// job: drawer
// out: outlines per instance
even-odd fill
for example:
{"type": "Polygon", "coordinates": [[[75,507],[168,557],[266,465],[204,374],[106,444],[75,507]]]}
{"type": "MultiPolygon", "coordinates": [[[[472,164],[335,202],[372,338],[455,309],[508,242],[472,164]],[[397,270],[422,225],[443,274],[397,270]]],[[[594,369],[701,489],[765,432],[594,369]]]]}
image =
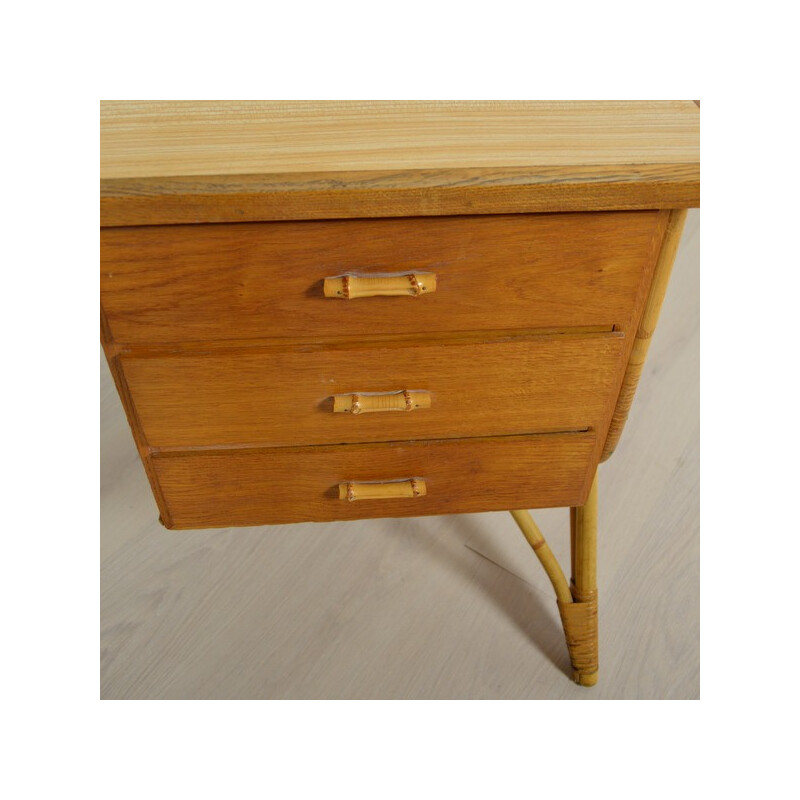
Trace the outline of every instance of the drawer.
{"type": "Polygon", "coordinates": [[[161,490],[163,522],[170,528],[196,528],[475,512],[506,509],[582,505],[586,496],[595,436],[591,432],[482,439],[219,451],[156,454],[150,459],[161,490]],[[388,481],[417,478],[425,482],[426,494],[415,497],[350,501],[339,497],[339,483],[388,481]]]}
{"type": "Polygon", "coordinates": [[[445,438],[577,430],[598,427],[607,415],[618,385],[624,336],[614,332],[518,337],[500,341],[440,340],[423,344],[324,347],[266,348],[222,352],[212,349],[194,355],[122,356],[120,361],[145,438],[152,447],[185,447],[246,444],[276,446],[445,438]],[[399,409],[375,413],[334,413],[333,395],[339,395],[342,406],[352,407],[352,394],[359,395],[359,406],[369,408],[370,393],[400,392],[404,390],[428,392],[430,407],[408,411],[398,402],[399,409]]]}
{"type": "Polygon", "coordinates": [[[666,221],[662,211],[534,214],[167,226],[102,229],[101,234],[101,296],[107,339],[124,344],[295,337],[331,337],[478,330],[625,326],[632,317],[641,288],[648,277],[666,221]],[[350,272],[366,274],[434,272],[437,290],[416,296],[368,297],[346,300],[323,296],[324,279],[350,272]]]}

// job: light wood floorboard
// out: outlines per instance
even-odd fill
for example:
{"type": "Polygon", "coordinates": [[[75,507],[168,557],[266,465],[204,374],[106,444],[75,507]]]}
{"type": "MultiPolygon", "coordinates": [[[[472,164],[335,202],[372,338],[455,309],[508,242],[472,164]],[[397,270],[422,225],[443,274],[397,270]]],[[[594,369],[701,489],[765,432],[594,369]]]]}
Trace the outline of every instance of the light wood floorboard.
{"type": "MultiPolygon", "coordinates": [[[[106,699],[237,699],[308,698],[691,699],[699,697],[699,212],[691,210],[658,327],[629,420],[616,454],[600,469],[599,561],[601,674],[598,686],[588,690],[568,681],[568,660],[552,591],[536,559],[507,513],[188,532],[163,530],[106,364],[102,363],[101,440],[101,696],[106,699]]],[[[569,564],[568,511],[554,508],[534,514],[566,572],[569,564]]]]}

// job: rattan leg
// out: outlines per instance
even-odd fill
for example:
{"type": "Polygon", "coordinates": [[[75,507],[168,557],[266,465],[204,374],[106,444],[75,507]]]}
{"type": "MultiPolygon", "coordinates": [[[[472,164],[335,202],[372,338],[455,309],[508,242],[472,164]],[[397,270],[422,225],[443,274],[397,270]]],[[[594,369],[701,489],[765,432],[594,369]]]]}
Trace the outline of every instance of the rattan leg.
{"type": "Polygon", "coordinates": [[[573,670],[573,679],[582,686],[596,685],[598,674],[598,636],[596,570],[597,520],[597,477],[596,474],[585,505],[570,509],[571,537],[571,561],[572,581],[568,584],[563,572],[539,529],[527,510],[514,510],[510,512],[540,561],[554,588],[573,670]]]}
{"type": "Polygon", "coordinates": [[[558,602],[573,670],[573,677],[576,682],[585,686],[595,685],[598,677],[598,632],[596,566],[597,538],[597,476],[596,474],[585,506],[570,509],[572,580],[570,586],[573,603],[558,602]]]}
{"type": "Polygon", "coordinates": [[[553,585],[572,667],[573,680],[583,686],[594,686],[597,682],[597,477],[596,474],[584,506],[570,509],[570,548],[572,559],[572,581],[568,584],[563,572],[539,528],[527,511],[512,511],[511,514],[539,560],[553,585]]]}

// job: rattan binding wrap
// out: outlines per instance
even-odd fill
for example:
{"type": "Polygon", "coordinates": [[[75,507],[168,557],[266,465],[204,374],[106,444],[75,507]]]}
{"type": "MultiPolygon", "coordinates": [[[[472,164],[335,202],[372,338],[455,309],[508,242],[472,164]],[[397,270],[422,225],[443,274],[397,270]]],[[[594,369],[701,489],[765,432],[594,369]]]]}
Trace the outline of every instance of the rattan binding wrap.
{"type": "Polygon", "coordinates": [[[596,684],[599,665],[598,660],[598,607],[596,590],[585,592],[581,595],[572,583],[570,587],[573,598],[573,603],[557,602],[562,622],[573,671],[573,679],[579,684],[587,686],[596,684]]]}

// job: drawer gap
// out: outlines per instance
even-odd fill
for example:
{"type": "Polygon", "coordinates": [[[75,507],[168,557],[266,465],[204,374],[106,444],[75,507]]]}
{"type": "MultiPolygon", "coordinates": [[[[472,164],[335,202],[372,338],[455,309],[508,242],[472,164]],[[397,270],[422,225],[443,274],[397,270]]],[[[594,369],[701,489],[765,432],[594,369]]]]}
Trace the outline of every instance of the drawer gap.
{"type": "Polygon", "coordinates": [[[594,428],[590,426],[581,428],[538,431],[525,431],[487,437],[483,436],[468,437],[458,436],[433,438],[429,439],[421,438],[364,442],[349,442],[294,445],[277,445],[252,442],[248,443],[216,445],[148,447],[149,455],[164,456],[187,454],[220,454],[226,452],[242,452],[272,450],[316,450],[320,448],[332,448],[419,444],[443,442],[458,440],[464,441],[481,440],[499,440],[523,437],[543,437],[569,435],[581,435],[594,433],[594,428]]]}
{"type": "Polygon", "coordinates": [[[451,345],[502,342],[552,337],[586,337],[615,334],[623,337],[620,325],[610,324],[601,326],[586,326],[567,328],[542,328],[470,331],[432,334],[428,333],[396,335],[342,336],[332,338],[310,337],[306,338],[193,341],[170,343],[123,344],[119,342],[105,346],[109,356],[120,355],[135,357],[159,357],[171,355],[201,355],[207,353],[232,353],[252,350],[262,352],[282,351],[311,352],[322,350],[343,350],[373,348],[424,346],[432,344],[451,345]]]}

